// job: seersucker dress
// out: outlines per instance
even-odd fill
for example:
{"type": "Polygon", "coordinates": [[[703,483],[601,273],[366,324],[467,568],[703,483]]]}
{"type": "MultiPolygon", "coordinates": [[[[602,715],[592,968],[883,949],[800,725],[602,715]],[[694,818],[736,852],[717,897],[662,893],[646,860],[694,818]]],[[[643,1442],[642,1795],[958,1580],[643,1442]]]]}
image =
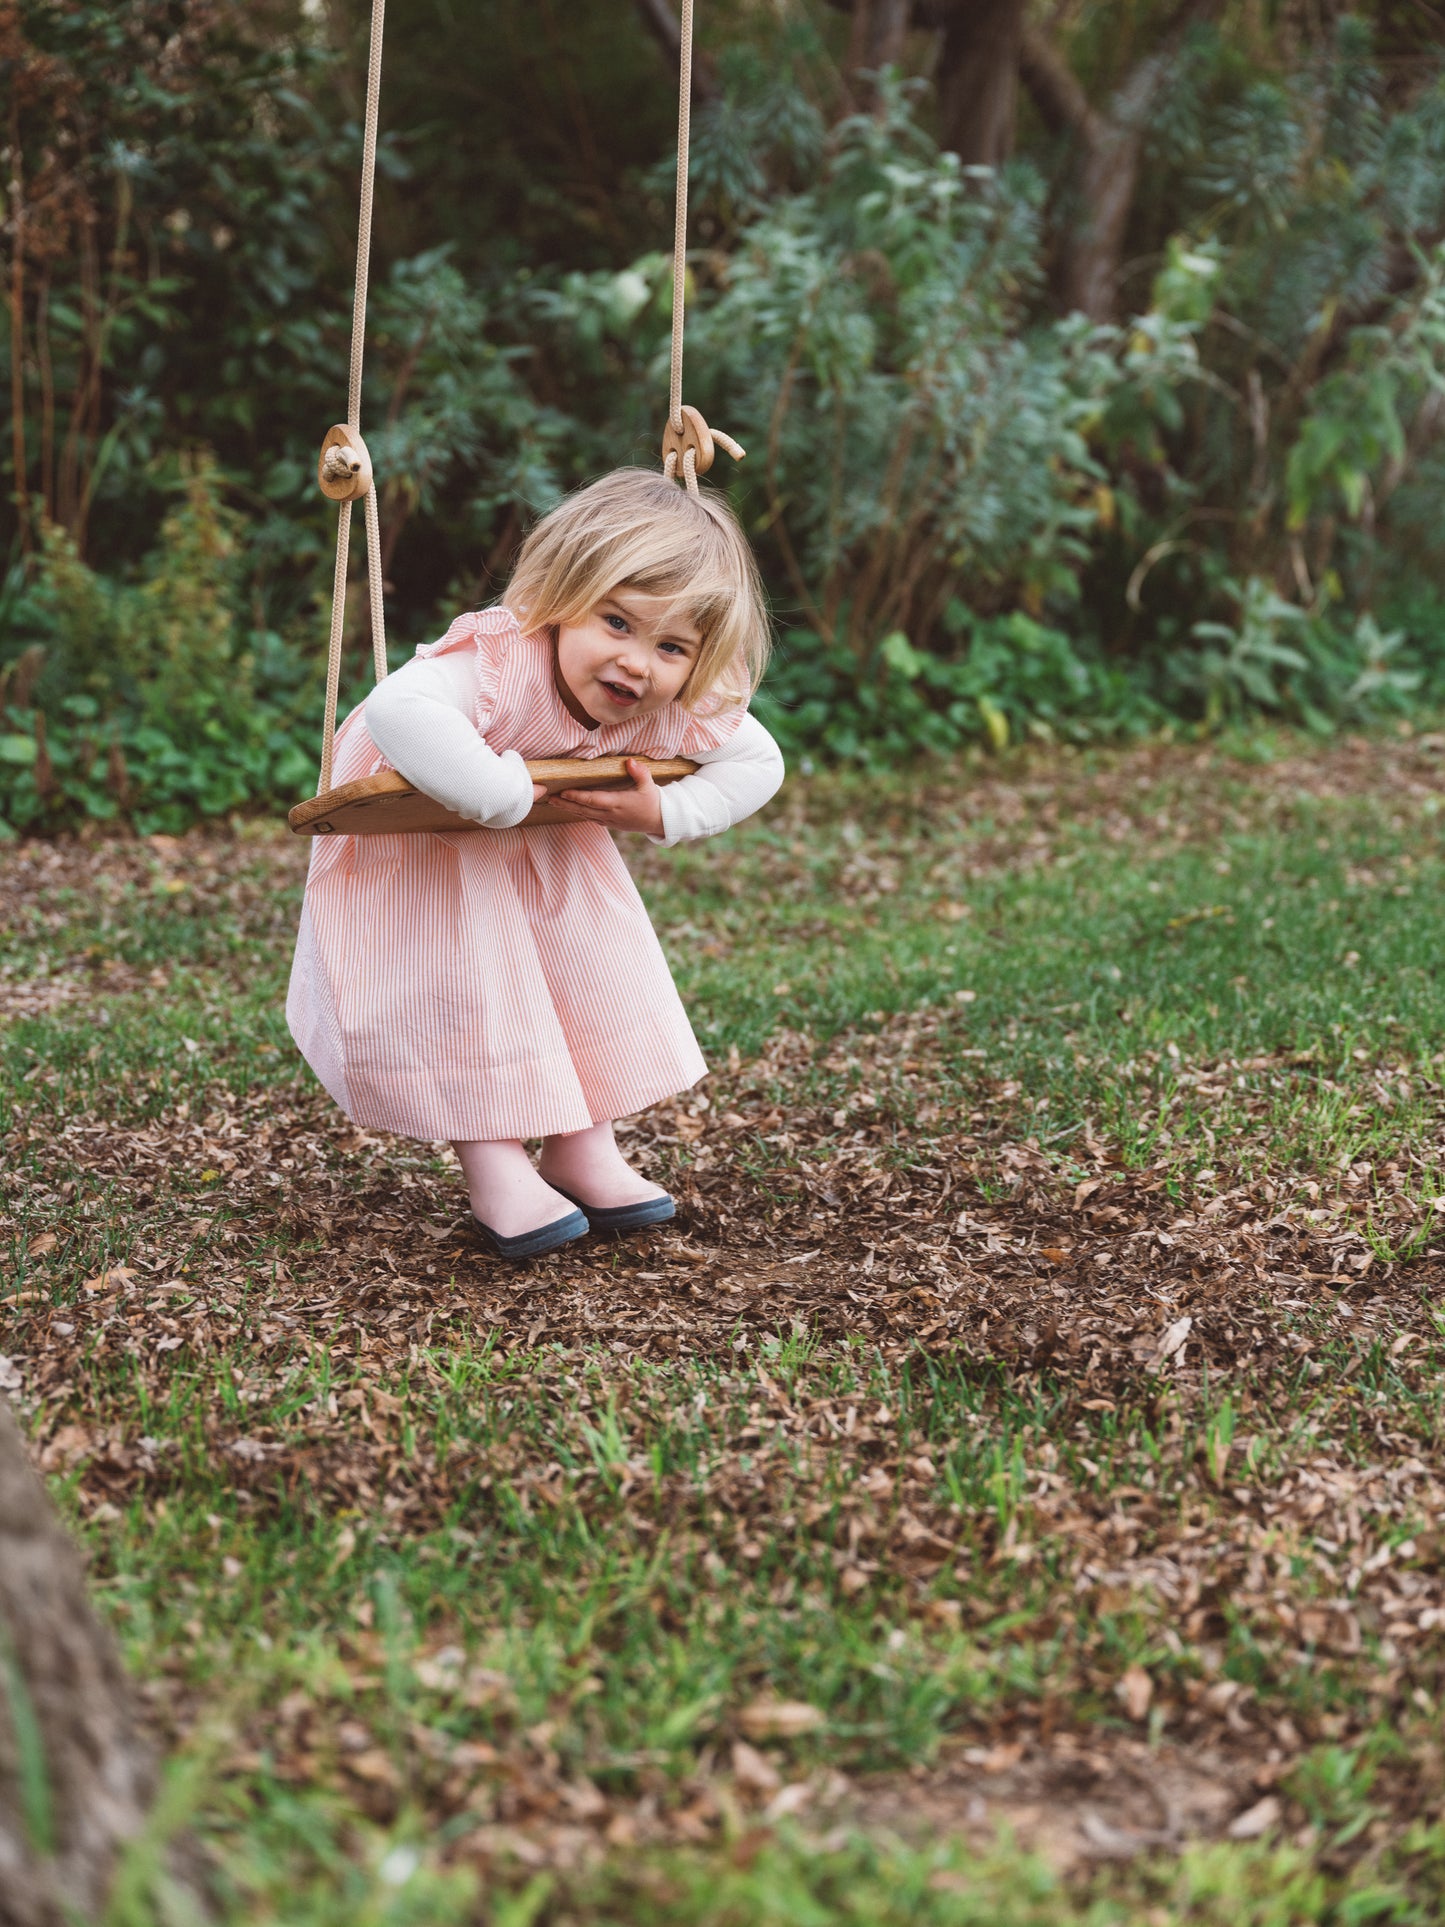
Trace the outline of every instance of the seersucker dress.
{"type": "MultiPolygon", "coordinates": [[[[523,829],[315,838],[286,1006],[291,1034],[328,1093],[358,1126],[429,1140],[495,1140],[571,1132],[634,1113],[695,1083],[707,1070],[644,906],[607,829],[577,822],[523,829]]],[[[587,729],[571,715],[554,686],[551,637],[523,634],[513,614],[501,607],[465,615],[419,656],[474,650],[479,674],[474,723],[493,749],[537,757],[682,756],[722,746],[740,726],[741,708],[697,714],[674,703],[638,721],[587,729]]],[[[333,780],[336,787],[388,768],[356,710],[337,733],[333,780]]]]}

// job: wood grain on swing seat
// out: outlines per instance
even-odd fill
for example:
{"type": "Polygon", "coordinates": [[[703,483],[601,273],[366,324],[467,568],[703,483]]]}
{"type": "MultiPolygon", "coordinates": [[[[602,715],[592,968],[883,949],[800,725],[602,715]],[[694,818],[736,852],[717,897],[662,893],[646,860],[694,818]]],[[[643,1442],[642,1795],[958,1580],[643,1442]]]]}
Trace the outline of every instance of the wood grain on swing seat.
{"type": "MultiPolygon", "coordinates": [[[[287,818],[291,831],[304,835],[343,834],[407,834],[446,831],[479,831],[483,826],[452,811],[414,787],[396,771],[387,771],[338,787],[293,806],[287,818]]],[[[541,759],[527,762],[534,783],[543,783],[551,794],[570,789],[624,789],[632,785],[623,757],[601,757],[593,759],[541,759]]],[[[696,772],[697,764],[685,758],[661,760],[633,758],[648,765],[654,781],[661,786],[696,772]]],[[[544,802],[536,804],[520,828],[571,820],[563,808],[544,802]]]]}

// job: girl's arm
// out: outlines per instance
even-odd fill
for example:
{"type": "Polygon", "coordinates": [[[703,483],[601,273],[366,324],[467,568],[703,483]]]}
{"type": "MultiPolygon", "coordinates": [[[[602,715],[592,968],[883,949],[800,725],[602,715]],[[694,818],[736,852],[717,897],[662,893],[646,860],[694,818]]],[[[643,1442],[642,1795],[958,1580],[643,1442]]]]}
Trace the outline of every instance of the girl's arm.
{"type": "Polygon", "coordinates": [[[490,749],[470,719],[476,692],[476,666],[470,654],[456,652],[429,659],[414,659],[394,672],[375,688],[365,704],[365,724],[372,741],[397,771],[418,789],[459,814],[488,828],[507,828],[519,824],[532,808],[535,792],[523,759],[515,750],[499,754],[490,749]]]}
{"type": "Polygon", "coordinates": [[[777,792],[784,778],[784,762],[775,740],[750,713],[744,716],[735,734],[721,748],[696,754],[699,772],[660,789],[664,836],[651,839],[666,846],[723,832],[759,809],[777,792]]]}

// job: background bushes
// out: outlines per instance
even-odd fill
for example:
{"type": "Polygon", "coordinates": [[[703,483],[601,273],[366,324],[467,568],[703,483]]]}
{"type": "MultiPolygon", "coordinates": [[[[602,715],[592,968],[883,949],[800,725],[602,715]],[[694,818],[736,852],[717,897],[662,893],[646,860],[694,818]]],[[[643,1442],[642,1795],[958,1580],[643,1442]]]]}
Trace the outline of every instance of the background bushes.
{"type": "MultiPolygon", "coordinates": [[[[697,120],[688,394],[751,450],[728,485],[763,557],[783,644],[762,708],[791,751],[875,764],[968,744],[1218,725],[1262,712],[1320,729],[1439,701],[1444,552],[1437,526],[1445,384],[1445,95],[1429,33],[1404,45],[1398,19],[1209,6],[1066,9],[1049,42],[1029,15],[1017,60],[1017,131],[980,162],[925,6],[885,75],[847,69],[847,7],[710,0],[697,120]],[[1132,157],[1125,218],[1100,276],[1100,126],[1132,157]]],[[[0,819],[26,829],[113,815],[171,830],[196,815],[292,800],[314,782],[332,522],[311,481],[320,432],[343,411],[364,28],[359,9],[205,0],[12,0],[0,6],[0,51],[10,95],[4,325],[11,378],[1,402],[0,819]]],[[[500,588],[520,533],[561,491],[618,460],[653,460],[666,389],[673,80],[635,5],[607,0],[576,18],[511,0],[443,13],[431,0],[393,0],[365,418],[379,478],[394,658],[500,588]]],[[[369,643],[359,594],[348,624],[349,698],[364,691],[369,643]]]]}

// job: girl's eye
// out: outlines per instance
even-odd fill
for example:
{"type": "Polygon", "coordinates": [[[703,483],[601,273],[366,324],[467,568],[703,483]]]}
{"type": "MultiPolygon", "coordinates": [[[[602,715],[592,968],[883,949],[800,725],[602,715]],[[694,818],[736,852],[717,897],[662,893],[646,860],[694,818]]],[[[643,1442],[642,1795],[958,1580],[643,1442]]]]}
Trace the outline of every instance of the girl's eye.
{"type": "Polygon", "coordinates": [[[609,613],[604,618],[605,622],[617,633],[626,633],[628,625],[625,619],[619,615],[609,613]]]}
{"type": "Polygon", "coordinates": [[[686,653],[681,644],[665,641],[658,645],[661,651],[674,655],[683,655],[686,653]]]}

